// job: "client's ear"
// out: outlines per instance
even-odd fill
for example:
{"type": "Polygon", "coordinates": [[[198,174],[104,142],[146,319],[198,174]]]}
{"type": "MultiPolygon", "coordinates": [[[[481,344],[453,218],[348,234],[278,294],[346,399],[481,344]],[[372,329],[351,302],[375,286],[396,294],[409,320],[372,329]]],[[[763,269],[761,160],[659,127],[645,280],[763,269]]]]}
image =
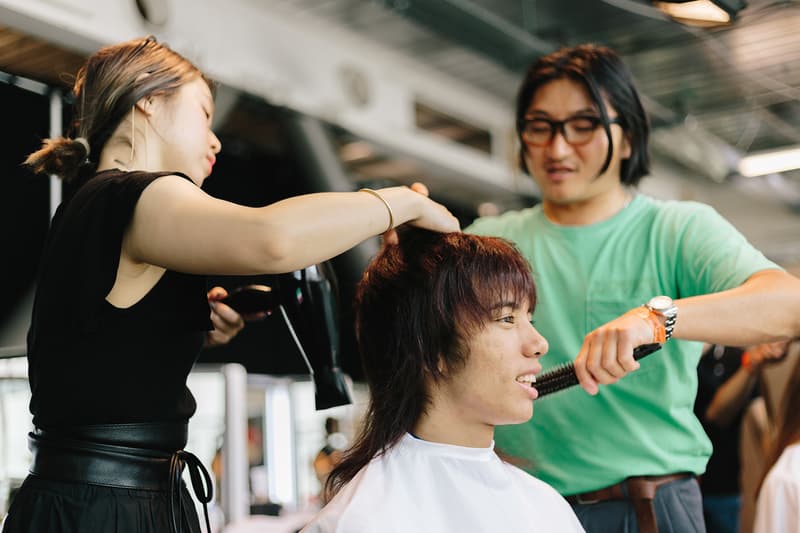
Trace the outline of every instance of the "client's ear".
{"type": "Polygon", "coordinates": [[[439,376],[445,376],[449,373],[449,369],[447,364],[444,358],[440,354],[437,359],[437,371],[439,376]]]}
{"type": "Polygon", "coordinates": [[[435,369],[431,365],[425,364],[423,366],[423,371],[427,378],[435,380],[439,378],[447,375],[448,368],[444,359],[441,355],[437,357],[435,369]]]}

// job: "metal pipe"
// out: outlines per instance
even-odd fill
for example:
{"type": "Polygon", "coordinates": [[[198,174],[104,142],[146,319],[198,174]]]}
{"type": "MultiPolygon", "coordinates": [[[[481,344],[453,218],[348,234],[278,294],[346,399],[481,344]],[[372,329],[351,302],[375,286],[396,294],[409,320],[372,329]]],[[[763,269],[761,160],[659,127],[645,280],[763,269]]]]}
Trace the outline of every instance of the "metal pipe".
{"type": "MultiPolygon", "coordinates": [[[[49,137],[52,138],[58,137],[63,135],[63,103],[61,91],[57,89],[50,91],[49,100],[50,105],[49,120],[50,125],[49,130],[49,137]]],[[[62,189],[60,179],[55,175],[50,175],[49,189],[50,191],[50,217],[53,217],[62,200],[62,189]]]]}

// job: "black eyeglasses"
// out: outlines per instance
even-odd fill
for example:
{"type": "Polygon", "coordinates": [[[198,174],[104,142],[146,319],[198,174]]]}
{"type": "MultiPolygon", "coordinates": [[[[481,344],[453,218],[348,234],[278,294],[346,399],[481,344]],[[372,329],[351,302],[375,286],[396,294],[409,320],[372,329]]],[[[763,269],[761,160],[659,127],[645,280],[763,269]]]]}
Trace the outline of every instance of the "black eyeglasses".
{"type": "MultiPolygon", "coordinates": [[[[545,146],[551,143],[558,131],[570,145],[582,145],[587,143],[591,140],[596,129],[604,123],[601,117],[585,115],[587,116],[575,116],[562,121],[558,121],[542,118],[525,118],[520,129],[521,139],[527,144],[535,146],[545,146]]],[[[608,120],[608,124],[620,124],[619,116],[608,120]]]]}

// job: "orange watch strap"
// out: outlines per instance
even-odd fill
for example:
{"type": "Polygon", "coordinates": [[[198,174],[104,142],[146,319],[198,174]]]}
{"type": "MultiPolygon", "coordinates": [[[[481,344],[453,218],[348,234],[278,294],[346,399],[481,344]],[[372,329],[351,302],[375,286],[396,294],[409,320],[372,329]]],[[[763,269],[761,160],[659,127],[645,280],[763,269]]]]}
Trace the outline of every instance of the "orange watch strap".
{"type": "Polygon", "coordinates": [[[659,318],[658,315],[651,310],[648,309],[648,314],[647,319],[653,326],[653,335],[654,337],[653,342],[663,344],[666,342],[666,329],[664,325],[659,318]]]}
{"type": "Polygon", "coordinates": [[[660,321],[659,315],[646,306],[642,306],[641,308],[637,308],[637,316],[650,323],[653,329],[653,343],[665,344],[666,340],[666,329],[664,324],[660,321]]]}

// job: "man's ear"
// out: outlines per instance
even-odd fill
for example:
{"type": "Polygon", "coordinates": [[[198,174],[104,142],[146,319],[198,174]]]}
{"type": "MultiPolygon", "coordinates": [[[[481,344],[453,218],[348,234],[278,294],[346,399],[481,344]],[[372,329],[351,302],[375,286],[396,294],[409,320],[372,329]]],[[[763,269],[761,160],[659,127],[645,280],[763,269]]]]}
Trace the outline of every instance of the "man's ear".
{"type": "Polygon", "coordinates": [[[620,160],[630,159],[632,152],[631,145],[631,141],[628,133],[624,131],[619,148],[620,160]]]}

